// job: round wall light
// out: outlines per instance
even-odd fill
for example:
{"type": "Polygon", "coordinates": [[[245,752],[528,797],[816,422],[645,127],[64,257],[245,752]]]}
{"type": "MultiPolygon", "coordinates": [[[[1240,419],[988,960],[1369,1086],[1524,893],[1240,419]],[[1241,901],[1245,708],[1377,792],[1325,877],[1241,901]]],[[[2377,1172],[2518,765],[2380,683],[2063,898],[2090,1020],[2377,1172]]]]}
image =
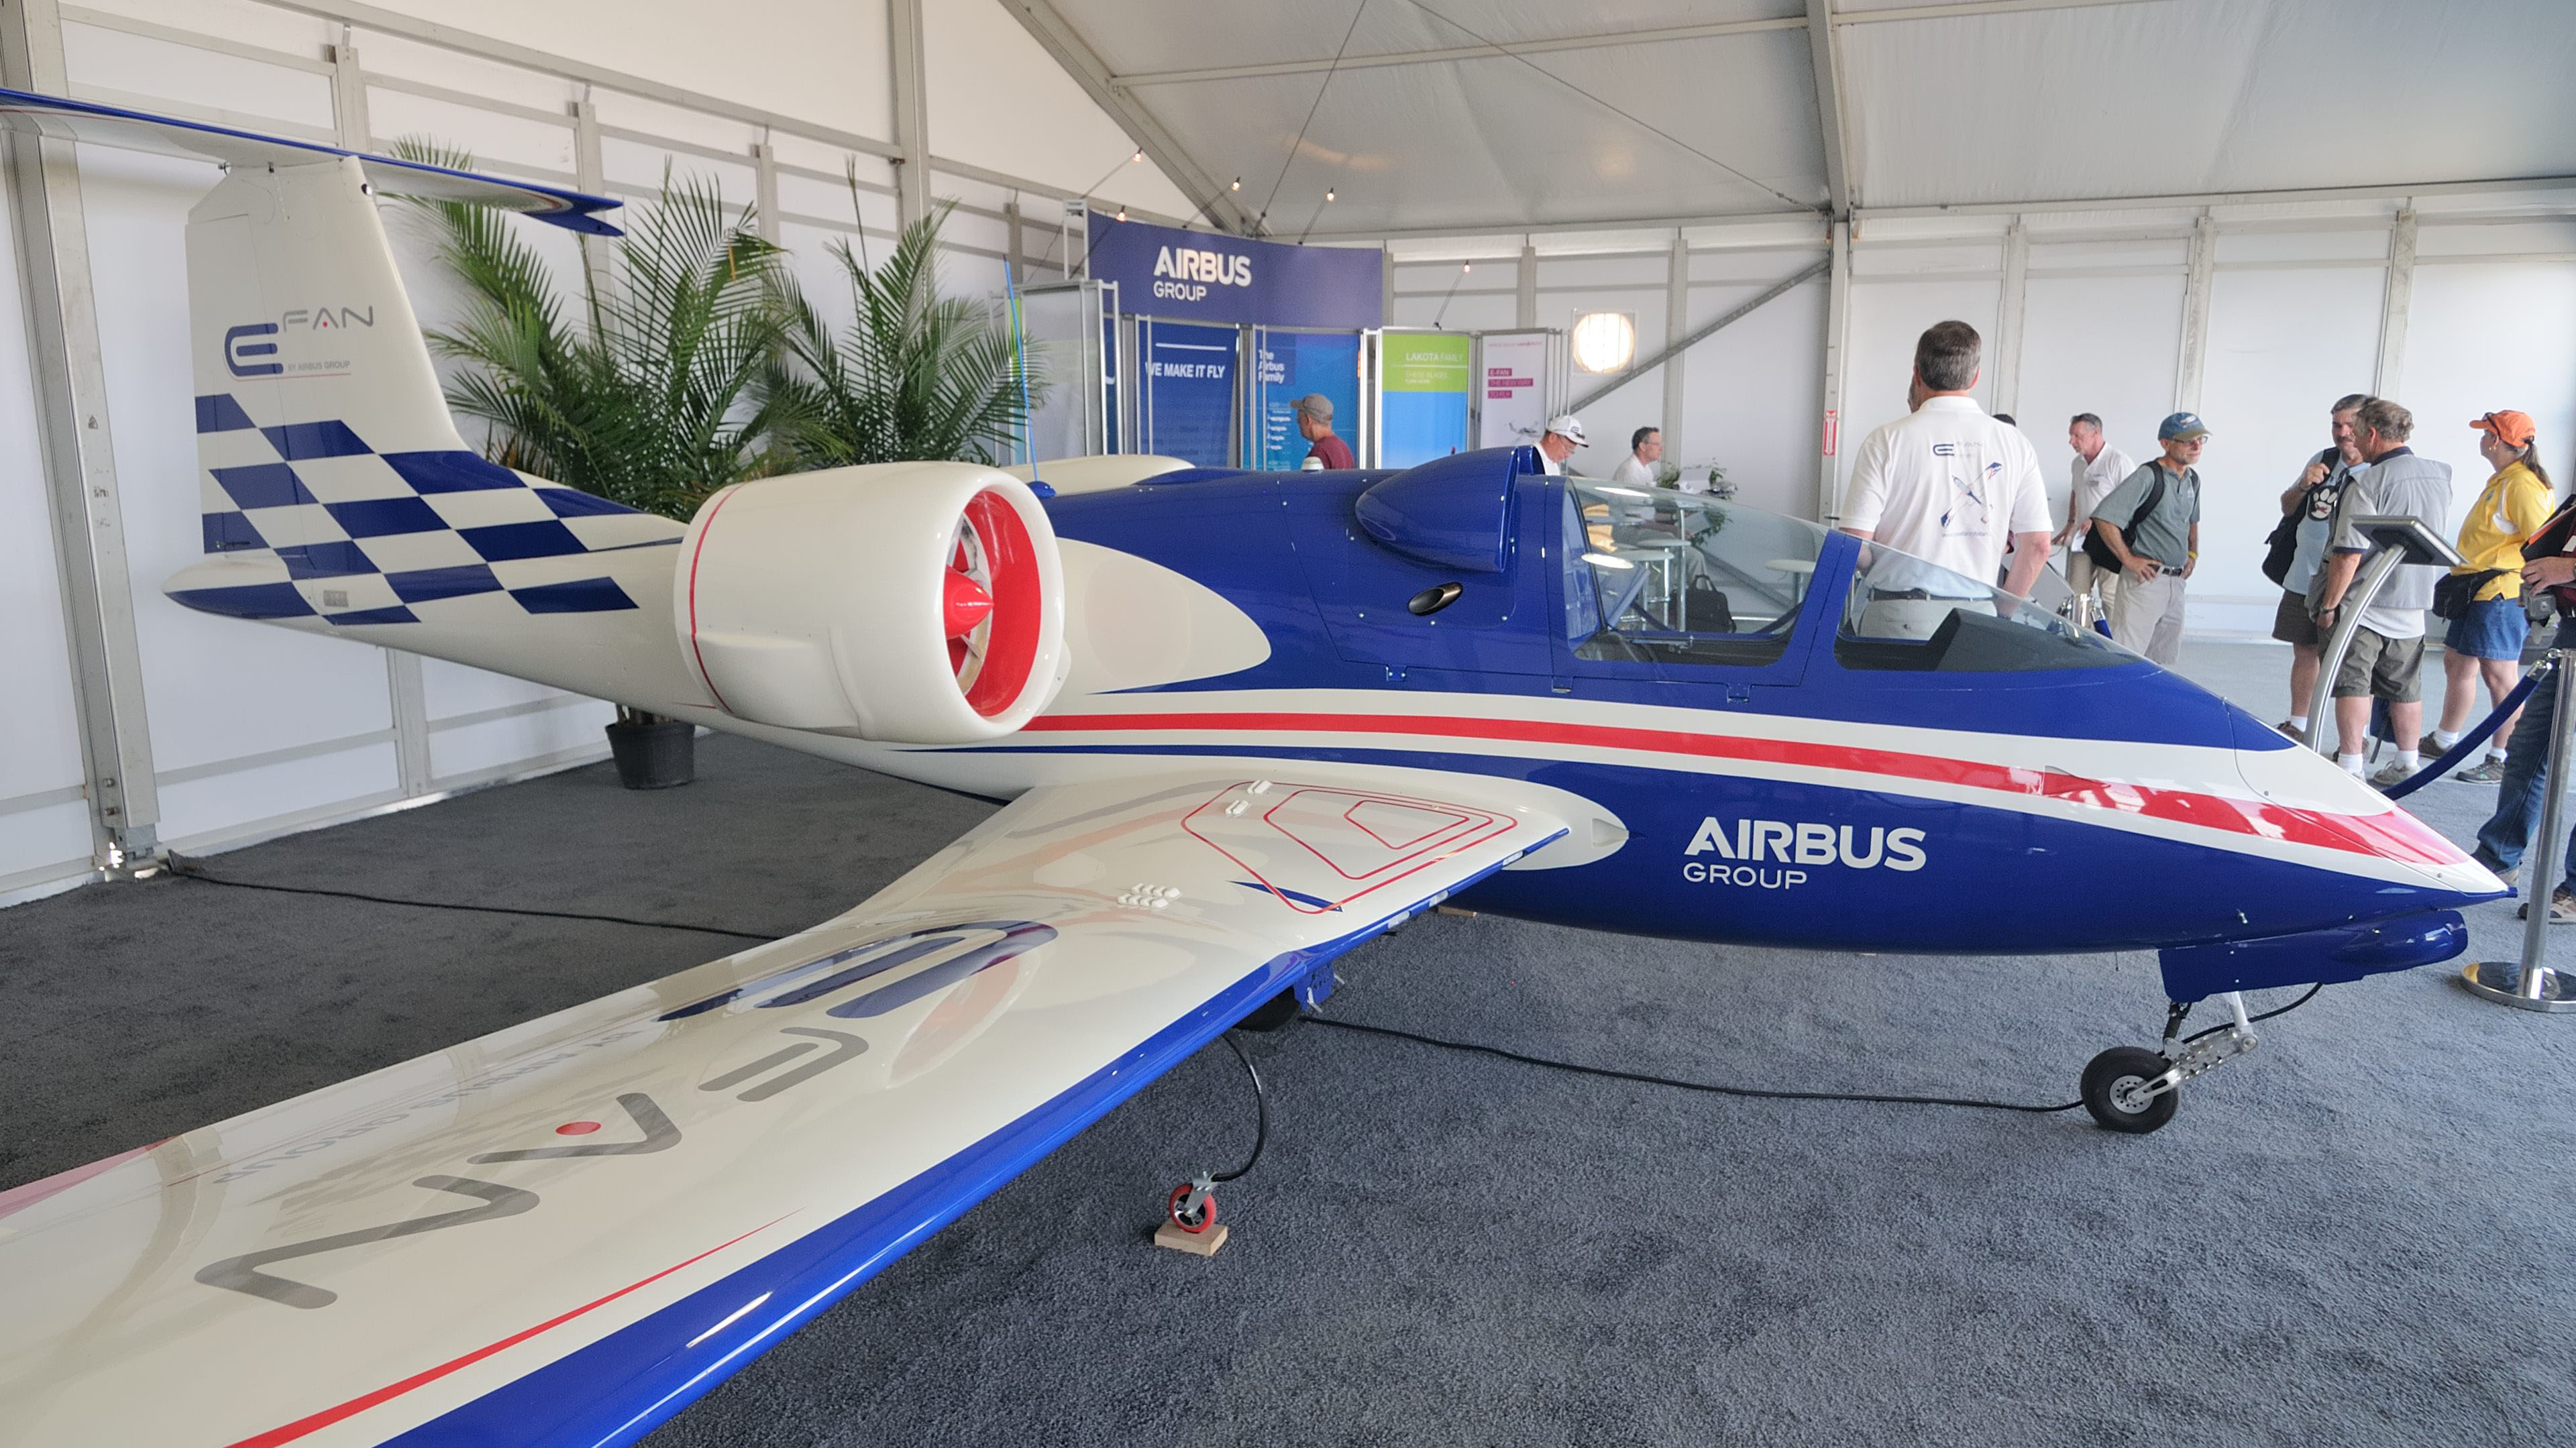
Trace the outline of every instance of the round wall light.
{"type": "Polygon", "coordinates": [[[1572,333],[1572,348],[1576,363],[1584,371],[1595,373],[1613,372],[1627,366],[1634,356],[1636,343],[1635,325],[1627,315],[1613,312],[1595,312],[1582,315],[1576,320],[1572,333]]]}

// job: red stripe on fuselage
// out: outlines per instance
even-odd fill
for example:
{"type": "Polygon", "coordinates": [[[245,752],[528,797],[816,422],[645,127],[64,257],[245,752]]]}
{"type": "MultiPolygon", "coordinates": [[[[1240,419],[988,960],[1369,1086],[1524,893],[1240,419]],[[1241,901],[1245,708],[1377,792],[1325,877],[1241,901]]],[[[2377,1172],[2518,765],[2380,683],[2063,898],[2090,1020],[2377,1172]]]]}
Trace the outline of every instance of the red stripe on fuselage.
{"type": "Polygon", "coordinates": [[[1157,732],[1397,734],[1651,752],[1857,772],[2061,800],[2147,818],[2418,864],[2453,864],[2467,859],[2455,846],[2399,809],[2376,815],[2331,814],[2191,791],[2097,780],[2064,772],[1858,746],[1617,726],[1482,717],[1245,712],[1047,715],[1031,720],[1024,730],[1056,732],[1134,731],[1157,732]]]}

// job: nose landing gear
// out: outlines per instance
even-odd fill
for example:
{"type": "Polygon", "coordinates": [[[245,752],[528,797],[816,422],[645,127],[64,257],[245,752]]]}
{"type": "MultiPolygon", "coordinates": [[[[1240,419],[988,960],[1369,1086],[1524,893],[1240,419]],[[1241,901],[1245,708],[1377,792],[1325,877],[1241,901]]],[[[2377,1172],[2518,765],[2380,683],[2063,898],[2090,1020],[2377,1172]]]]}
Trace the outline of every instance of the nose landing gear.
{"type": "Polygon", "coordinates": [[[2218,996],[2230,1009],[2232,1020],[2182,1041],[2177,1052],[2175,1039],[2192,1003],[2176,1002],[2170,1004],[2162,1052],[2123,1046],[2103,1051],[2088,1064],[2081,1078],[2083,1104],[2099,1126],[2129,1135],[2153,1132],[2171,1120],[2178,1105],[2178,1086],[2259,1045],[2240,991],[2227,991],[2218,996]]]}

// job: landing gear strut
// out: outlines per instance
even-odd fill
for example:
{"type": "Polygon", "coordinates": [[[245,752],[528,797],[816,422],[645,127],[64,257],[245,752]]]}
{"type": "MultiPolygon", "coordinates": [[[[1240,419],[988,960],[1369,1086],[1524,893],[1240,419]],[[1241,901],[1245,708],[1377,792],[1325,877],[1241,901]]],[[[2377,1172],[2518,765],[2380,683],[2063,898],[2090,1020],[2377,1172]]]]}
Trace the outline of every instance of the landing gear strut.
{"type": "Polygon", "coordinates": [[[2178,1086],[2257,1046],[2258,1042],[2240,992],[2230,991],[2219,996],[2231,1013],[2230,1021],[2177,1043],[2176,1038],[2191,1003],[2177,1002],[2170,1004],[2162,1052],[2133,1047],[2114,1047],[2094,1057],[2082,1075],[2082,1103],[2101,1127],[2133,1135],[2153,1132],[2170,1121],[2178,1105],[2178,1086]]]}

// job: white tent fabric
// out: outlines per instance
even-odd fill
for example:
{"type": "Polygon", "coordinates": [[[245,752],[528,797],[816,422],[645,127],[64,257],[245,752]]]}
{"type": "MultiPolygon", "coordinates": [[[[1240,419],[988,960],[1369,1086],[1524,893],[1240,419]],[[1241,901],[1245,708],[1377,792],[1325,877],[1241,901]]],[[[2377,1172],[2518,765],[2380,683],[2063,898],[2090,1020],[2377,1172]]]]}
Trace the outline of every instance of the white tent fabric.
{"type": "Polygon", "coordinates": [[[2576,177],[2576,6],[2555,0],[1842,0],[1826,5],[1833,48],[1820,65],[1807,4],[1783,0],[1299,0],[1215,11],[1179,0],[1040,0],[1092,46],[1122,100],[1166,129],[1206,176],[1242,180],[1241,203],[1274,235],[1377,237],[1409,231],[1713,220],[1827,208],[1829,171],[1818,76],[1835,77],[1852,207],[1863,210],[2047,204],[2576,177]]]}

